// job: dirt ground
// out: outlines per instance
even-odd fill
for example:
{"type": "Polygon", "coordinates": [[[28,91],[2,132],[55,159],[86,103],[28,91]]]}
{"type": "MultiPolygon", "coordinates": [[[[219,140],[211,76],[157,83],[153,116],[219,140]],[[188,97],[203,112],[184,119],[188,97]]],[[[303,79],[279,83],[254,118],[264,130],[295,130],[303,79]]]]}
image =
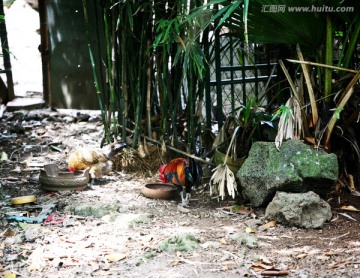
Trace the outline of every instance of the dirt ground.
{"type": "MultiPolygon", "coordinates": [[[[157,200],[144,197],[140,192],[145,183],[157,181],[157,173],[149,171],[158,165],[140,166],[136,172],[118,169],[97,185],[92,185],[82,191],[69,191],[54,193],[43,190],[38,180],[40,170],[45,164],[54,163],[65,165],[69,152],[80,145],[98,146],[102,135],[102,124],[97,114],[78,114],[74,111],[52,111],[45,109],[28,112],[5,113],[0,122],[0,153],[5,152],[8,158],[0,163],[0,183],[2,195],[0,199],[0,275],[7,277],[263,277],[267,276],[308,277],[360,277],[360,212],[339,210],[340,205],[350,205],[359,208],[359,197],[349,195],[344,191],[340,193],[330,192],[327,200],[333,208],[333,219],[320,230],[306,230],[272,223],[264,219],[264,209],[253,208],[239,199],[219,201],[209,196],[209,188],[206,183],[194,192],[188,208],[179,207],[179,200],[157,200]],[[7,220],[9,211],[28,209],[11,206],[11,198],[36,194],[38,205],[55,204],[53,223],[26,224],[22,222],[7,220]],[[192,236],[193,250],[182,251],[183,242],[178,242],[179,249],[173,252],[162,248],[162,241],[175,236],[180,239],[185,235],[192,236]],[[96,216],[86,216],[84,207],[91,210],[109,209],[105,214],[96,216]],[[239,211],[230,210],[236,206],[244,206],[239,211]],[[10,272],[17,276],[4,276],[10,272]]],[[[144,165],[150,165],[144,158],[144,165]]]]}

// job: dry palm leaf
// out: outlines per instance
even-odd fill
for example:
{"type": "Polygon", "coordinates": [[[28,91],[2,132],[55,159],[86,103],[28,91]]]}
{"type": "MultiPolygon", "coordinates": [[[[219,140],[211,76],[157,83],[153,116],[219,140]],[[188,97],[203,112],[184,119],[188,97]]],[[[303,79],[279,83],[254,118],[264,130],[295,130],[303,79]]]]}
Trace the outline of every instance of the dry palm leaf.
{"type": "MultiPolygon", "coordinates": [[[[219,195],[222,199],[223,200],[226,194],[225,189],[225,185],[227,190],[228,195],[234,199],[237,191],[237,185],[234,174],[229,168],[226,163],[228,156],[230,150],[234,142],[239,126],[238,125],[235,129],[229,146],[223,163],[218,165],[217,167],[213,169],[213,174],[210,180],[210,184],[214,184],[216,186],[217,184],[217,191],[219,195]]],[[[212,188],[210,185],[210,195],[212,195],[212,188]]]]}
{"type": "Polygon", "coordinates": [[[301,109],[299,103],[295,97],[291,97],[287,102],[280,112],[281,114],[278,126],[278,131],[277,135],[275,139],[275,145],[277,149],[279,149],[283,141],[289,139],[295,139],[299,140],[301,136],[302,130],[302,124],[301,109]]]}

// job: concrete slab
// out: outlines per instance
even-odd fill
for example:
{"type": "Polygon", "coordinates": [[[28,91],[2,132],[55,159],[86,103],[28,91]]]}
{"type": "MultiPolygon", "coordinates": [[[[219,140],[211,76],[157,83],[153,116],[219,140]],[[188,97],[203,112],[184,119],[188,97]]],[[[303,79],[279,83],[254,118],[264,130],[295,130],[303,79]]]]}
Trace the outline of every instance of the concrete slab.
{"type": "Polygon", "coordinates": [[[44,107],[45,106],[45,102],[43,99],[37,98],[15,98],[15,99],[7,103],[7,107],[6,110],[10,112],[13,111],[20,110],[24,110],[39,109],[44,107]]]}

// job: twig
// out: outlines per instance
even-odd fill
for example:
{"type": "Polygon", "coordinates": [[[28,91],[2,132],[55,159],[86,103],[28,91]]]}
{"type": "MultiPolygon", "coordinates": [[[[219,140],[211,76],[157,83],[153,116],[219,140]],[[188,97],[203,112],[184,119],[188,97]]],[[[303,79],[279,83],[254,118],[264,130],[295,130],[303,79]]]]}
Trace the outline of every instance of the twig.
{"type": "Polygon", "coordinates": [[[331,238],[318,237],[321,239],[324,240],[335,240],[346,236],[350,233],[348,232],[344,234],[342,234],[342,235],[331,238]]]}
{"type": "Polygon", "coordinates": [[[338,212],[338,214],[343,216],[351,220],[356,221],[358,221],[356,219],[345,213],[342,213],[338,212]]]}
{"type": "Polygon", "coordinates": [[[179,261],[182,261],[191,265],[223,265],[223,263],[219,263],[213,262],[214,263],[205,262],[191,261],[184,258],[178,258],[179,261]]]}
{"type": "MultiPolygon", "coordinates": [[[[188,157],[190,157],[204,164],[209,164],[207,165],[215,166],[212,162],[205,160],[196,156],[180,150],[174,147],[167,145],[165,145],[167,149],[169,149],[176,152],[188,157]]],[[[162,144],[162,143],[156,140],[144,135],[140,135],[143,137],[147,140],[153,143],[161,146],[162,144]]],[[[128,128],[126,128],[126,131],[132,134],[134,134],[134,131],[128,128]]],[[[120,127],[122,126],[120,125],[119,125],[120,127]]]]}

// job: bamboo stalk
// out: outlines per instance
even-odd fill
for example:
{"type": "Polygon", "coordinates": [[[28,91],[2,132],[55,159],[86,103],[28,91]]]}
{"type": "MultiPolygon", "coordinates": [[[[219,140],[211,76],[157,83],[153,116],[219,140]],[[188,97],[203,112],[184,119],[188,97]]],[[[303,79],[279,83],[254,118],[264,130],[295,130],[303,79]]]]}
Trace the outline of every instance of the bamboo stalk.
{"type": "Polygon", "coordinates": [[[326,150],[330,151],[330,147],[329,145],[331,134],[337,120],[337,114],[338,109],[343,109],[345,105],[352,95],[353,91],[353,87],[359,79],[360,77],[360,69],[344,90],[339,102],[327,126],[326,132],[325,135],[325,140],[324,145],[326,150]]]}
{"type": "MultiPolygon", "coordinates": [[[[304,75],[307,87],[311,105],[312,110],[312,114],[313,124],[315,127],[318,121],[318,112],[315,97],[311,81],[309,71],[306,65],[305,64],[301,64],[301,65],[304,75]]],[[[297,44],[296,48],[298,56],[300,61],[304,61],[304,60],[299,44],[297,44]]],[[[301,102],[301,104],[300,102],[301,107],[305,104],[301,102]]]]}
{"type": "Polygon", "coordinates": [[[349,69],[346,68],[329,65],[324,64],[320,63],[313,62],[307,61],[302,61],[291,59],[285,59],[288,61],[294,63],[304,64],[321,67],[331,69],[343,71],[353,73],[355,74],[359,71],[355,70],[349,69]]]}
{"type": "MultiPolygon", "coordinates": [[[[326,34],[325,55],[325,64],[332,65],[333,63],[333,26],[330,14],[326,14],[326,34]]],[[[332,90],[332,71],[328,68],[325,69],[324,84],[324,88],[325,102],[329,103],[332,90]]]]}
{"type": "MultiPolygon", "coordinates": [[[[146,66],[146,76],[147,81],[146,92],[146,108],[147,126],[147,132],[149,137],[153,136],[152,135],[151,115],[151,66],[151,60],[150,53],[146,58],[147,61],[146,66]]],[[[149,50],[150,46],[150,41],[148,38],[147,43],[147,47],[149,50]]]]}
{"type": "Polygon", "coordinates": [[[123,141],[126,137],[126,131],[125,129],[127,121],[128,113],[128,96],[127,79],[126,54],[127,56],[126,49],[126,41],[125,28],[123,28],[121,32],[121,51],[122,55],[121,59],[122,66],[121,64],[122,72],[121,78],[122,90],[123,110],[121,111],[122,113],[122,127],[123,125],[122,134],[123,141]]]}
{"type": "Polygon", "coordinates": [[[295,85],[292,80],[282,60],[279,60],[279,63],[289,83],[289,84],[294,96],[298,99],[299,99],[298,94],[296,90],[295,85]]]}
{"type": "Polygon", "coordinates": [[[105,137],[108,143],[110,143],[110,133],[108,128],[108,124],[106,120],[105,110],[103,104],[101,96],[101,91],[98,80],[97,76],[95,63],[91,46],[90,42],[91,42],[88,26],[89,20],[88,22],[88,17],[86,1],[83,1],[84,15],[84,19],[86,27],[86,32],[88,43],[88,48],[90,61],[94,80],[94,83],[98,100],[101,113],[102,122],[104,127],[105,135],[105,137]]]}
{"type": "Polygon", "coordinates": [[[355,27],[352,33],[351,32],[351,37],[348,48],[347,49],[343,63],[344,67],[348,67],[353,56],[355,47],[356,47],[359,36],[360,30],[360,22],[358,19],[355,24],[355,27]]]}

